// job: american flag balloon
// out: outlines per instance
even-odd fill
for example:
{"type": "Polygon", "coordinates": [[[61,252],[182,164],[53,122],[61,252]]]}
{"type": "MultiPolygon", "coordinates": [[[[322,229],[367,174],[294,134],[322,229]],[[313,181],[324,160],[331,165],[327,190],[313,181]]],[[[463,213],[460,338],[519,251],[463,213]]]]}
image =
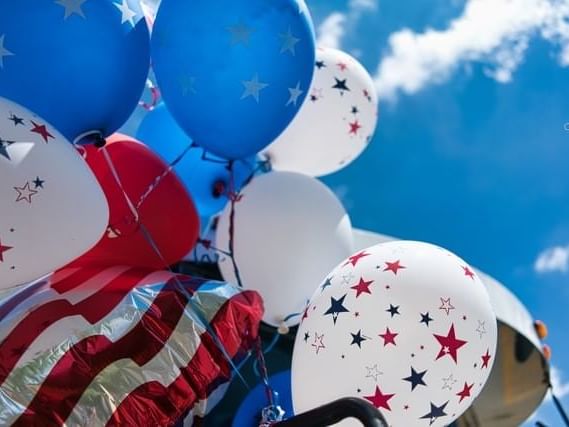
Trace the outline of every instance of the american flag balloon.
{"type": "Polygon", "coordinates": [[[189,423],[196,417],[203,417],[221,397],[232,374],[231,360],[238,361],[249,349],[256,336],[263,309],[261,299],[255,292],[243,291],[226,284],[193,279],[167,272],[116,266],[108,268],[72,268],[59,271],[50,277],[32,284],[0,303],[0,426],[171,426],[183,416],[189,423]]]}
{"type": "Polygon", "coordinates": [[[68,141],[55,129],[41,118],[9,100],[0,97],[0,290],[25,283],[50,273],[66,264],[90,249],[106,231],[109,213],[106,199],[96,179],[82,158],[68,141]]]}
{"type": "MultiPolygon", "coordinates": [[[[370,402],[384,415],[389,425],[395,427],[447,426],[467,409],[482,389],[490,373],[496,352],[497,332],[496,319],[485,287],[472,268],[458,257],[439,247],[419,242],[391,242],[375,246],[355,254],[342,263],[323,281],[304,313],[295,344],[292,368],[292,388],[294,409],[298,413],[341,397],[354,396],[370,402]]],[[[341,426],[358,426],[357,421],[345,421],[341,426]]]]}

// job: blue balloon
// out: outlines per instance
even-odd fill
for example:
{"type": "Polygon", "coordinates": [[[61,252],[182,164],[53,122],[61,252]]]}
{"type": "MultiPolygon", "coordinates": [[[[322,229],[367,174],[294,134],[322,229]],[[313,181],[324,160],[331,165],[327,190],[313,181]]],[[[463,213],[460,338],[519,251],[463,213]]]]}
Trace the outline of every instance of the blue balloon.
{"type": "Polygon", "coordinates": [[[0,95],[23,105],[49,122],[71,141],[88,132],[100,132],[106,137],[122,126],[136,107],[144,88],[150,62],[150,37],[142,10],[138,0],[0,0],[0,95]]]}
{"type": "MultiPolygon", "coordinates": [[[[262,410],[269,405],[266,395],[264,384],[258,384],[249,394],[242,403],[233,420],[232,427],[258,427],[262,410]]],[[[285,412],[285,418],[289,418],[293,416],[293,410],[291,386],[291,371],[286,371],[270,377],[269,382],[272,388],[278,393],[279,405],[285,412]]]]}
{"type": "Polygon", "coordinates": [[[212,153],[228,159],[239,159],[256,154],[273,141],[288,125],[296,115],[307,94],[314,73],[315,45],[312,23],[304,2],[292,0],[163,0],[156,19],[151,43],[153,66],[162,95],[171,113],[185,131],[201,146],[212,153]]]}
{"type": "MultiPolygon", "coordinates": [[[[230,174],[227,168],[227,161],[217,158],[210,154],[205,154],[203,148],[193,146],[175,166],[174,170],[183,182],[194,201],[201,217],[209,217],[221,211],[228,202],[227,192],[230,188],[230,174]]],[[[174,161],[191,145],[192,141],[177,124],[170,114],[167,108],[162,104],[146,115],[141,124],[137,133],[137,138],[148,146],[170,164],[174,161]]],[[[238,191],[255,170],[255,158],[247,160],[234,161],[233,170],[235,190],[238,191]]]]}

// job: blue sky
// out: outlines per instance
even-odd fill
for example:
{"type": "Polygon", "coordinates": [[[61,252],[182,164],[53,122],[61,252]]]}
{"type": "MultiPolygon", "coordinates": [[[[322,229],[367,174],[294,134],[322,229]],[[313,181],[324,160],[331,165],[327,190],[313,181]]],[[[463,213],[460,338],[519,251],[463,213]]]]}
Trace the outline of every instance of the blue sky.
{"type": "MultiPolygon", "coordinates": [[[[565,0],[351,0],[308,0],[323,45],[339,47],[357,56],[375,78],[380,96],[380,123],[375,139],[364,155],[346,169],[323,180],[342,197],[356,226],[400,237],[437,243],[457,253],[474,265],[500,280],[516,293],[536,318],[544,320],[550,328],[549,339],[565,405],[569,405],[569,345],[567,339],[569,288],[569,131],[564,129],[569,117],[569,36],[569,3],[565,0]]],[[[545,404],[537,417],[550,426],[561,424],[551,404],[545,404]]]]}

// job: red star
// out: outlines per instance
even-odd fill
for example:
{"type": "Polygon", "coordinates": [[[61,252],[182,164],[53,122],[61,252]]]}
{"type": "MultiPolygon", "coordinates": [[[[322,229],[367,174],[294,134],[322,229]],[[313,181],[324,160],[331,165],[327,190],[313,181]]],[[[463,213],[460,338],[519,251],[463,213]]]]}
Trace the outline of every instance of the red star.
{"type": "Polygon", "coordinates": [[[350,257],[349,257],[348,261],[343,265],[346,266],[349,264],[351,264],[355,267],[359,260],[365,257],[370,256],[370,254],[368,254],[364,251],[363,251],[359,253],[350,257]]]}
{"type": "Polygon", "coordinates": [[[348,67],[347,64],[341,62],[337,64],[337,65],[341,71],[345,71],[348,67]]]}
{"type": "Polygon", "coordinates": [[[400,265],[400,260],[398,260],[394,262],[386,262],[386,268],[382,271],[390,271],[397,275],[398,271],[398,270],[407,268],[404,266],[400,265]]]}
{"type": "Polygon", "coordinates": [[[383,394],[377,385],[376,387],[374,395],[368,396],[364,396],[364,398],[373,404],[377,409],[382,408],[391,411],[388,401],[396,395],[394,394],[383,394]]]}
{"type": "Polygon", "coordinates": [[[302,316],[301,321],[302,323],[308,316],[308,311],[310,307],[311,306],[307,306],[304,311],[302,316]]]}
{"type": "Polygon", "coordinates": [[[489,362],[491,358],[491,356],[489,353],[489,349],[487,349],[487,351],[485,355],[481,356],[483,363],[481,369],[490,367],[489,366],[489,362]]]}
{"type": "Polygon", "coordinates": [[[461,268],[463,268],[465,276],[467,276],[474,280],[474,273],[468,266],[464,266],[461,268]]]}
{"type": "Polygon", "coordinates": [[[350,134],[357,135],[359,131],[362,127],[358,120],[354,120],[356,121],[352,123],[349,123],[350,129],[350,134]]]}
{"type": "Polygon", "coordinates": [[[32,203],[32,197],[39,192],[30,188],[30,183],[28,182],[22,187],[14,187],[14,189],[18,194],[16,201],[17,202],[23,201],[27,201],[28,203],[32,203]]]}
{"type": "Polygon", "coordinates": [[[386,332],[383,334],[379,334],[379,336],[383,338],[384,342],[384,346],[387,346],[387,344],[393,344],[395,347],[396,345],[395,339],[397,335],[398,337],[398,333],[392,333],[389,328],[386,328],[386,332]]]}
{"type": "Polygon", "coordinates": [[[458,350],[468,342],[456,338],[454,328],[454,324],[452,324],[448,333],[446,337],[441,335],[433,334],[441,346],[441,349],[436,359],[438,360],[446,355],[450,355],[454,361],[458,364],[457,357],[458,350]]]}
{"type": "Polygon", "coordinates": [[[360,278],[359,283],[356,285],[350,288],[356,290],[356,298],[357,298],[362,294],[364,293],[371,294],[371,292],[369,288],[373,281],[366,281],[365,282],[363,278],[360,278]]]}
{"type": "Polygon", "coordinates": [[[0,242],[0,262],[4,262],[3,254],[8,251],[14,248],[12,247],[2,245],[1,240],[0,242]]]}
{"type": "Polygon", "coordinates": [[[460,397],[460,399],[459,403],[461,403],[463,400],[464,399],[468,397],[471,397],[471,390],[474,384],[468,385],[465,381],[463,390],[456,394],[460,397]]]}
{"type": "Polygon", "coordinates": [[[31,121],[34,127],[34,128],[30,131],[41,135],[45,142],[46,143],[48,143],[48,138],[54,139],[54,137],[47,129],[45,125],[40,125],[36,123],[33,121],[31,121]]]}
{"type": "Polygon", "coordinates": [[[315,333],[314,339],[314,343],[311,344],[312,347],[315,348],[316,352],[316,354],[319,354],[319,351],[326,348],[323,342],[324,336],[324,334],[320,335],[317,333],[315,333]]]}

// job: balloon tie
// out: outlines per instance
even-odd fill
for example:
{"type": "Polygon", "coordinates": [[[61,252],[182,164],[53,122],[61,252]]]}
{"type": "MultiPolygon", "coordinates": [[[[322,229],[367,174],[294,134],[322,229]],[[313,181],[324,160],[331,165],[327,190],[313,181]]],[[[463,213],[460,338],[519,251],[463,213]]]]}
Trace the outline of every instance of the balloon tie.
{"type": "Polygon", "coordinates": [[[158,104],[160,100],[161,96],[160,92],[157,86],[155,86],[151,79],[147,79],[146,84],[146,88],[150,91],[151,99],[150,103],[140,100],[138,105],[144,109],[149,112],[154,110],[158,104]]]}
{"type": "MultiPolygon", "coordinates": [[[[271,386],[270,383],[260,337],[259,336],[255,342],[256,365],[257,363],[260,368],[260,377],[265,389],[265,394],[269,405],[263,409],[261,414],[262,418],[259,427],[269,427],[278,422],[283,421],[285,412],[280,405],[279,407],[278,395],[271,386]]],[[[278,341],[278,334],[276,338],[278,341]]]]}

